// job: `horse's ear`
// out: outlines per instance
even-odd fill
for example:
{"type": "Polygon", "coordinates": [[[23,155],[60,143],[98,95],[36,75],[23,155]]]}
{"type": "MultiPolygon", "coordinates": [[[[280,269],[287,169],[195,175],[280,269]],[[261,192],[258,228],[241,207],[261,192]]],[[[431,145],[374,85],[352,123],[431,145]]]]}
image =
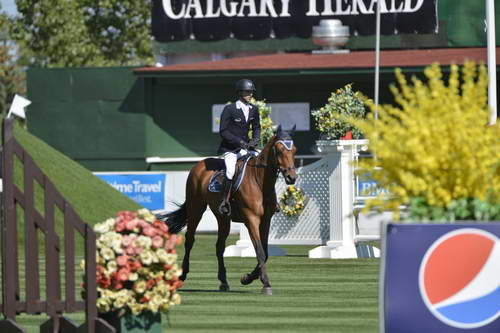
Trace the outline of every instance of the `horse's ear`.
{"type": "Polygon", "coordinates": [[[294,124],[292,128],[289,132],[289,133],[291,136],[295,133],[296,129],[296,124],[294,124]]]}
{"type": "Polygon", "coordinates": [[[282,124],[278,125],[274,131],[275,135],[279,137],[280,133],[281,135],[282,129],[281,125],[282,124]]]}

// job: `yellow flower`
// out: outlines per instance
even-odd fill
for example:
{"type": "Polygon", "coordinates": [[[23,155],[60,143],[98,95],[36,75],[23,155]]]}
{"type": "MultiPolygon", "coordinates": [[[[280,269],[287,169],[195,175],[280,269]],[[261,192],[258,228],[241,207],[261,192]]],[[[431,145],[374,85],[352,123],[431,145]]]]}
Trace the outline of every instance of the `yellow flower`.
{"type": "Polygon", "coordinates": [[[179,305],[181,302],[181,297],[180,295],[176,293],[177,294],[172,295],[172,299],[171,302],[175,305],[179,305]]]}
{"type": "Polygon", "coordinates": [[[145,292],[146,288],[146,281],[142,280],[139,280],[134,283],[133,288],[134,291],[140,294],[143,294],[145,292]]]}
{"type": "Polygon", "coordinates": [[[110,305],[107,301],[106,299],[102,298],[98,298],[96,303],[97,307],[98,308],[100,312],[109,312],[110,310],[110,305]]]}
{"type": "Polygon", "coordinates": [[[117,264],[115,260],[112,260],[108,262],[106,266],[107,270],[107,275],[109,275],[117,270],[118,265],[117,264]]]}
{"type": "Polygon", "coordinates": [[[100,249],[100,253],[105,260],[110,260],[115,258],[115,254],[113,250],[111,248],[107,247],[103,247],[100,249]]]}
{"type": "Polygon", "coordinates": [[[170,305],[169,303],[163,303],[160,308],[161,311],[165,313],[167,313],[169,309],[170,305]]]}
{"type": "Polygon", "coordinates": [[[150,265],[153,261],[154,260],[153,253],[152,251],[148,250],[144,250],[139,254],[142,264],[146,265],[150,265]]]}
{"type": "MultiPolygon", "coordinates": [[[[487,103],[487,72],[484,65],[477,66],[471,62],[466,62],[461,69],[455,65],[451,66],[451,71],[448,81],[444,81],[439,65],[435,63],[425,69],[426,83],[414,77],[408,82],[400,69],[396,70],[396,76],[399,86],[391,88],[398,106],[382,105],[378,107],[378,119],[374,119],[373,112],[365,120],[349,119],[350,122],[360,129],[369,140],[369,149],[378,158],[374,160],[363,159],[359,164],[358,175],[369,174],[379,185],[392,194],[369,201],[369,206],[398,211],[400,205],[409,203],[410,198],[419,197],[425,198],[430,205],[445,207],[453,200],[463,198],[488,198],[496,203],[500,203],[500,152],[499,145],[500,125],[488,127],[489,110],[487,103]]],[[[374,112],[375,107],[372,101],[365,101],[374,112]]]]}
{"type": "Polygon", "coordinates": [[[129,305],[130,310],[131,310],[133,315],[138,315],[142,312],[143,308],[142,305],[136,303],[134,304],[129,305]]]}

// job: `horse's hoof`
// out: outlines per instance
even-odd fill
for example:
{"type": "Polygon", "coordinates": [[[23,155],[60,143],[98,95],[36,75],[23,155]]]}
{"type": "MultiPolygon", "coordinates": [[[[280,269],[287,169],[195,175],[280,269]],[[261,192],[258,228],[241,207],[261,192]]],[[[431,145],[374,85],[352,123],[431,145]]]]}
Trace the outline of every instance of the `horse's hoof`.
{"type": "Polygon", "coordinates": [[[262,292],[263,293],[261,294],[272,295],[272,288],[270,287],[263,287],[262,292]]]}
{"type": "Polygon", "coordinates": [[[183,274],[178,278],[182,281],[185,281],[187,277],[188,276],[183,274]]]}
{"type": "Polygon", "coordinates": [[[240,281],[242,285],[248,285],[254,281],[250,276],[249,274],[245,274],[241,277],[240,281]]]}
{"type": "Polygon", "coordinates": [[[219,291],[224,292],[229,292],[230,290],[230,288],[228,284],[221,284],[219,287],[219,291]]]}

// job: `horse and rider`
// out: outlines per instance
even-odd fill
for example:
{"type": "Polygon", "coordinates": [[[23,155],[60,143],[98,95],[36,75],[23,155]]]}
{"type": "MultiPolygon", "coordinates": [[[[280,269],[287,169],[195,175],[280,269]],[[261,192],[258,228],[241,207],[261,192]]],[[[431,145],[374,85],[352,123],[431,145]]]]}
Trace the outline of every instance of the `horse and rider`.
{"type": "Polygon", "coordinates": [[[224,260],[225,243],[229,233],[231,220],[242,221],[248,230],[257,256],[257,265],[251,272],[242,276],[241,283],[246,285],[259,278],[263,284],[262,293],[273,294],[267,274],[268,244],[270,221],[278,207],[275,186],[278,174],[282,174],[287,184],[294,184],[297,178],[294,164],[296,149],[292,139],[294,128],[290,131],[284,131],[279,125],[275,134],[264,146],[259,154],[255,150],[259,143],[261,130],[258,106],[249,103],[256,90],[253,82],[247,79],[243,79],[236,82],[237,101],[226,106],[221,114],[220,129],[221,142],[218,151],[223,156],[225,169],[221,194],[209,190],[209,184],[217,171],[211,166],[219,164],[210,158],[198,162],[190,171],[186,185],[186,201],[175,211],[157,216],[166,223],[172,233],[177,233],[187,226],[185,245],[185,253],[182,266],[183,271],[181,279],[185,280],[189,271],[190,252],[195,241],[195,231],[208,205],[216,217],[218,225],[218,237],[216,245],[216,254],[218,261],[218,277],[221,291],[229,291],[224,260]],[[252,154],[246,165],[244,175],[237,189],[233,186],[238,158],[252,154]],[[251,129],[253,138],[248,138],[251,129]]]}
{"type": "Polygon", "coordinates": [[[218,151],[219,154],[223,154],[224,161],[226,169],[225,178],[223,185],[223,199],[219,207],[219,212],[227,216],[231,216],[230,202],[229,202],[237,160],[250,152],[255,150],[259,143],[261,130],[259,110],[257,106],[250,103],[253,96],[256,90],[253,82],[248,79],[242,79],[236,82],[236,91],[238,98],[237,102],[226,105],[221,115],[220,122],[220,135],[222,139],[218,151]],[[251,126],[252,132],[252,139],[249,140],[249,132],[251,126]]]}

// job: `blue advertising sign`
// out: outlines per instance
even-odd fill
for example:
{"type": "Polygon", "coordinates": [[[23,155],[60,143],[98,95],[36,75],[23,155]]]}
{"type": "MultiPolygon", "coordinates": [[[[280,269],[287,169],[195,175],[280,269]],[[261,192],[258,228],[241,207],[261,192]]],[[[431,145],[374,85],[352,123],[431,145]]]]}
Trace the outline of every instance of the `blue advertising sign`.
{"type": "Polygon", "coordinates": [[[364,176],[360,176],[356,177],[356,196],[359,197],[375,197],[380,194],[383,193],[388,194],[388,191],[382,188],[377,187],[377,182],[368,176],[366,175],[362,175],[364,176]]]}
{"type": "Polygon", "coordinates": [[[500,332],[500,223],[485,224],[421,225],[407,225],[387,224],[384,231],[384,254],[381,264],[382,276],[381,280],[382,332],[389,333],[412,333],[431,332],[450,333],[454,332],[495,333],[500,332]]]}
{"type": "Polygon", "coordinates": [[[135,173],[119,174],[102,174],[96,173],[97,176],[105,181],[119,191],[147,209],[154,210],[165,209],[165,200],[166,174],[162,173],[134,174],[135,173]]]}

